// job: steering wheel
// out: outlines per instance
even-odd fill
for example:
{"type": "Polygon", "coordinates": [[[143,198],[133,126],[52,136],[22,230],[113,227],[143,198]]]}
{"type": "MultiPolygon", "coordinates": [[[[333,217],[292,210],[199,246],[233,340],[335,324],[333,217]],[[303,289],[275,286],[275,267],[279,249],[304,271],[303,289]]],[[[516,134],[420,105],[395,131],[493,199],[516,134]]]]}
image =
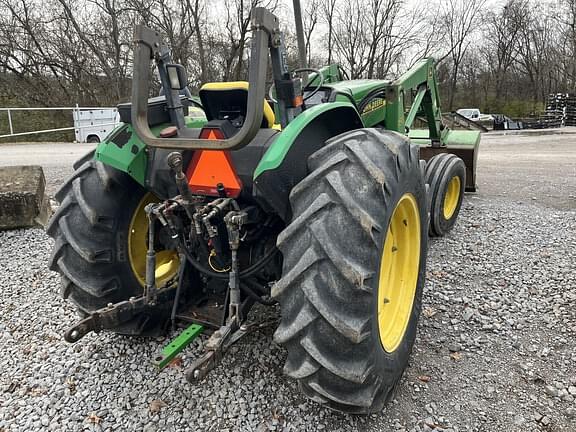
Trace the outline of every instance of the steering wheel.
{"type": "MultiPolygon", "coordinates": [[[[314,81],[318,76],[319,78],[319,83],[314,89],[314,90],[305,97],[303,98],[304,102],[316,94],[324,84],[324,77],[321,72],[317,69],[311,68],[301,68],[293,71],[293,73],[311,72],[316,73],[316,77],[315,75],[310,81],[314,81]]],[[[308,85],[308,83],[306,87],[307,89],[308,85]]]]}
{"type": "MultiPolygon", "coordinates": [[[[316,74],[310,81],[312,81],[319,77],[319,84],[315,87],[313,91],[303,98],[303,102],[309,99],[313,96],[320,90],[324,83],[324,77],[321,72],[317,69],[311,68],[299,68],[301,69],[296,69],[292,71],[293,74],[305,72],[312,72],[316,74]]],[[[277,103],[277,100],[273,96],[274,84],[270,87],[268,97],[273,103],[277,103]]]]}

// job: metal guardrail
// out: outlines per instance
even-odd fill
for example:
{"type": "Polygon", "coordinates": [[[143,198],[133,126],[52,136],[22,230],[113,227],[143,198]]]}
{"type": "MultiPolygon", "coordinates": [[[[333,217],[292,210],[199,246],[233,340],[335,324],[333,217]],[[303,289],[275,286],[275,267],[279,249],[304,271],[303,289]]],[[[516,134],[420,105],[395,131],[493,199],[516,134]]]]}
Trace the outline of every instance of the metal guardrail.
{"type": "MultiPolygon", "coordinates": [[[[76,126],[60,128],[48,129],[15,133],[12,120],[12,112],[21,111],[67,111],[65,110],[74,111],[100,110],[115,109],[110,107],[82,107],[76,106],[74,107],[49,107],[37,108],[33,107],[19,108],[0,108],[0,112],[7,112],[10,133],[8,134],[0,135],[0,139],[3,138],[38,134],[73,130],[82,129],[93,127],[88,125],[76,127],[76,126]]],[[[96,126],[113,126],[118,123],[100,123],[96,126]]]]}

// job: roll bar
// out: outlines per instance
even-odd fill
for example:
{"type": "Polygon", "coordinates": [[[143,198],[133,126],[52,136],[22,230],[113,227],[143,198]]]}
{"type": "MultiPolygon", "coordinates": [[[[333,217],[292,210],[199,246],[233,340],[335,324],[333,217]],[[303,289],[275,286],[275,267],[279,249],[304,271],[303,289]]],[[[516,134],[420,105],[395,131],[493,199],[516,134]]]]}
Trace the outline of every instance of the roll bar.
{"type": "MultiPolygon", "coordinates": [[[[153,135],[148,124],[147,118],[150,72],[150,61],[155,60],[162,75],[161,64],[163,46],[159,33],[142,25],[137,25],[134,34],[134,58],[132,92],[132,103],[131,114],[133,127],[138,137],[149,147],[157,148],[183,150],[235,150],[246,146],[255,136],[259,129],[262,122],[263,110],[263,102],[265,98],[266,75],[268,63],[268,46],[277,48],[281,42],[278,18],[264,8],[254,8],[252,12],[251,27],[253,33],[249,69],[249,86],[246,117],[243,125],[237,134],[227,139],[206,140],[192,137],[189,130],[184,126],[176,125],[178,129],[178,136],[170,138],[159,138],[153,135]]],[[[172,100],[175,92],[166,91],[167,107],[177,107],[176,102],[172,100]]]]}

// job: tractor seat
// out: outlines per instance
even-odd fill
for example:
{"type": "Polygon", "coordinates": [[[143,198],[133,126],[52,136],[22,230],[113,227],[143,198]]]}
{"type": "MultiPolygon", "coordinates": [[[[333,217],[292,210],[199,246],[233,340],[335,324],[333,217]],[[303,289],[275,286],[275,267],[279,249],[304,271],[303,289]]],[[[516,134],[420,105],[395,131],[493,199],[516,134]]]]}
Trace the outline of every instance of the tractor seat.
{"type": "MultiPolygon", "coordinates": [[[[204,84],[198,92],[208,120],[229,120],[236,127],[241,127],[246,116],[249,84],[244,81],[238,81],[234,82],[217,82],[204,84]]],[[[263,103],[263,115],[261,128],[272,128],[276,119],[273,111],[269,104],[264,100],[263,103]]]]}

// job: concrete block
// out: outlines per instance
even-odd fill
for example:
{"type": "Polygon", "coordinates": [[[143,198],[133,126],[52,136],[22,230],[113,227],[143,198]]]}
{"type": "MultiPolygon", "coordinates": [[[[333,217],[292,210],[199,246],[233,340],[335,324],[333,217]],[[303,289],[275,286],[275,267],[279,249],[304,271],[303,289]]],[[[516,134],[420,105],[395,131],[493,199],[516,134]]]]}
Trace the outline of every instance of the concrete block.
{"type": "Polygon", "coordinates": [[[48,199],[45,195],[45,177],[41,166],[9,166],[11,167],[0,167],[0,230],[4,230],[11,229],[45,225],[51,213],[48,199]]]}

